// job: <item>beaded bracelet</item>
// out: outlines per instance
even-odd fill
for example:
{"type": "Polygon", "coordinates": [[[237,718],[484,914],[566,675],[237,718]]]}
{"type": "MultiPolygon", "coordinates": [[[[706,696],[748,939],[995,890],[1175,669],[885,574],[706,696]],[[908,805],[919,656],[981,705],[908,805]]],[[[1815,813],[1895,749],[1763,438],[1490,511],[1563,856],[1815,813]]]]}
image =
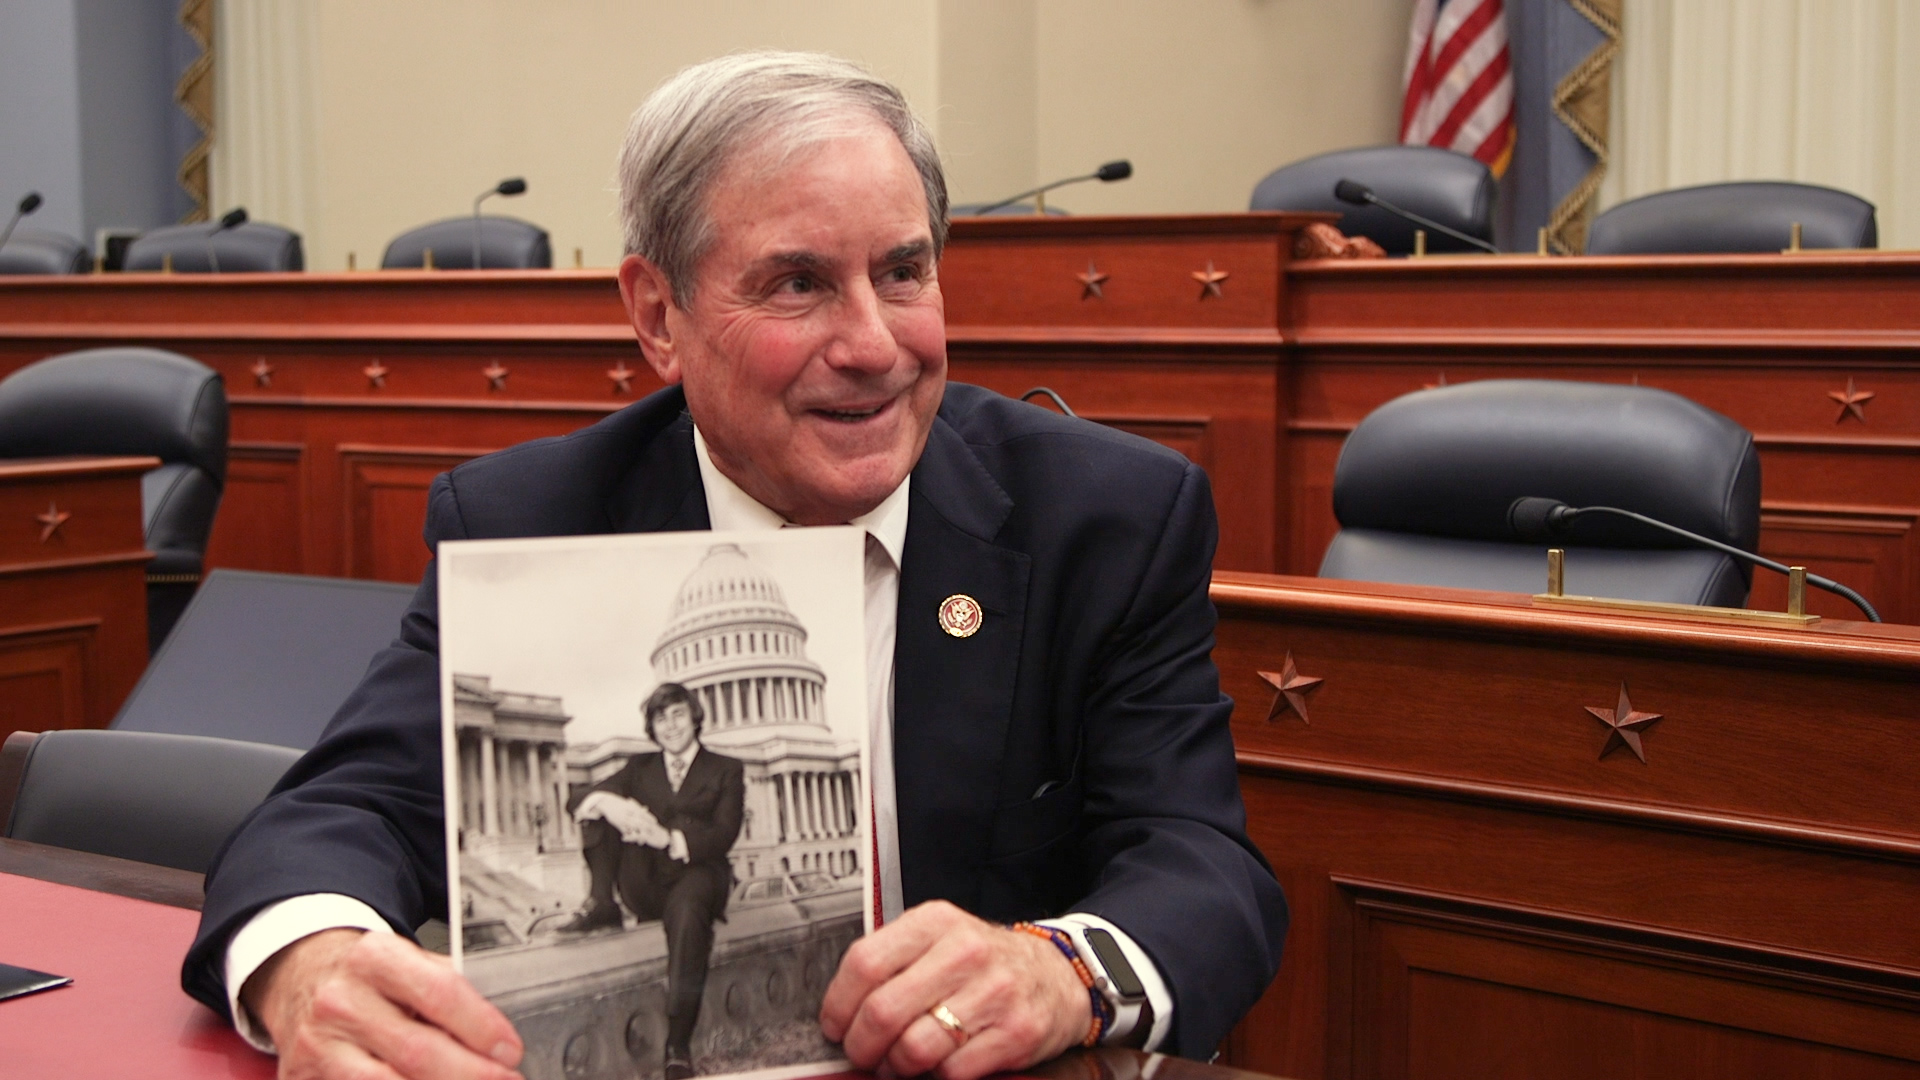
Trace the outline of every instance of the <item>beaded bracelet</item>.
{"type": "Polygon", "coordinates": [[[1064,955],[1089,993],[1092,1019],[1089,1031],[1081,1045],[1085,1047],[1095,1047],[1104,1033],[1114,1021],[1111,1005],[1095,987],[1095,978],[1079,954],[1068,934],[1058,929],[1022,921],[1011,924],[1010,929],[1032,934],[1050,942],[1064,955]]]}

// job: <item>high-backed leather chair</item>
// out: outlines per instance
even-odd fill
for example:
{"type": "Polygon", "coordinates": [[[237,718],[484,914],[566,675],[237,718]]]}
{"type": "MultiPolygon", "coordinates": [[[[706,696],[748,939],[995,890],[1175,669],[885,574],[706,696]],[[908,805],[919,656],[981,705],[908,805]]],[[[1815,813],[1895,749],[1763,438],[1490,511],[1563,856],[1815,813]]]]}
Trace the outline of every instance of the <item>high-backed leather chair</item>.
{"type": "Polygon", "coordinates": [[[0,826],[10,838],[204,873],[217,850],[300,756],[300,750],[200,736],[80,729],[11,734],[0,749],[0,826]]]}
{"type": "Polygon", "coordinates": [[[228,406],[220,374],[181,354],[143,347],[110,347],[58,355],[23,367],[0,381],[0,458],[72,455],[153,455],[163,463],[142,478],[142,496],[146,545],[156,555],[148,567],[149,641],[156,650],[198,584],[207,540],[223,488],[227,460],[228,406]]]}
{"type": "MultiPolygon", "coordinates": [[[[474,269],[475,219],[471,216],[449,218],[413,229],[394,238],[385,249],[381,265],[383,269],[423,267],[425,250],[432,249],[435,269],[474,269]]],[[[552,264],[549,236],[543,228],[522,220],[503,216],[487,216],[479,219],[479,269],[548,269],[552,264]]]]}
{"type": "Polygon", "coordinates": [[[58,232],[29,228],[18,228],[0,249],[0,274],[82,274],[91,269],[91,260],[86,246],[79,240],[58,232]]]}
{"type": "MultiPolygon", "coordinates": [[[[1311,157],[1277,169],[1259,182],[1251,196],[1251,211],[1334,211],[1344,215],[1337,226],[1348,236],[1367,235],[1392,256],[1413,252],[1415,225],[1378,207],[1347,204],[1334,196],[1334,187],[1340,179],[1351,179],[1372,188],[1379,197],[1402,208],[1491,243],[1496,185],[1489,167],[1471,156],[1436,147],[1390,145],[1337,151],[1311,157]]],[[[1427,252],[1468,251],[1476,249],[1429,229],[1427,252]]]]}
{"type": "Polygon", "coordinates": [[[392,642],[416,588],[412,585],[351,579],[216,569],[210,571],[110,726],[116,730],[201,735],[307,749],[314,744],[339,707],[360,682],[376,654],[392,642]]]}
{"type": "MultiPolygon", "coordinates": [[[[1489,380],[1415,392],[1390,401],[1365,418],[1347,439],[1336,468],[1333,501],[1340,527],[1319,568],[1322,577],[1534,593],[1546,588],[1546,545],[1515,541],[1506,518],[1511,503],[1525,495],[1557,499],[1576,507],[1602,505],[1631,510],[1752,552],[1759,538],[1760,465],[1751,434],[1731,420],[1674,393],[1643,387],[1540,380],[1489,380]]],[[[1665,533],[1609,515],[1578,518],[1566,542],[1564,590],[1572,594],[1734,607],[1744,606],[1750,581],[1749,566],[1717,551],[1690,547],[1665,533]]]]}
{"type": "Polygon", "coordinates": [[[1595,218],[1590,226],[1586,250],[1588,255],[1777,252],[1789,246],[1792,222],[1801,223],[1803,248],[1877,248],[1875,205],[1850,193],[1828,187],[1786,182],[1734,182],[1689,187],[1655,193],[1620,203],[1595,218]]]}
{"type": "Polygon", "coordinates": [[[130,272],[159,271],[170,265],[173,272],[196,273],[217,272],[279,272],[304,270],[304,259],[301,236],[281,226],[259,222],[248,222],[220,231],[217,223],[201,223],[158,228],[144,233],[127,247],[122,270],[130,272]]]}

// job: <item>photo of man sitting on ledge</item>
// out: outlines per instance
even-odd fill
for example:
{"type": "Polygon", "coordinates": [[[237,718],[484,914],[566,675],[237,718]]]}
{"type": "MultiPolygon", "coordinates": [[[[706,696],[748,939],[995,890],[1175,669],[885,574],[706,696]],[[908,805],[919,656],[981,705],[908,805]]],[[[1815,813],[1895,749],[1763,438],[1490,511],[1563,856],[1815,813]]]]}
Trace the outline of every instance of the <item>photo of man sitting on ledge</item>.
{"type": "Polygon", "coordinates": [[[678,683],[661,683],[642,704],[647,734],[662,750],[634,756],[617,772],[594,786],[574,809],[590,879],[588,903],[560,932],[580,934],[623,927],[621,904],[639,921],[661,920],[668,949],[666,1079],[682,1080],[693,1075],[690,1041],[700,1010],[716,922],[724,917],[733,878],[727,854],[741,831],[744,803],[743,765],[739,760],[704,749],[698,738],[706,717],[700,700],[678,683]]]}

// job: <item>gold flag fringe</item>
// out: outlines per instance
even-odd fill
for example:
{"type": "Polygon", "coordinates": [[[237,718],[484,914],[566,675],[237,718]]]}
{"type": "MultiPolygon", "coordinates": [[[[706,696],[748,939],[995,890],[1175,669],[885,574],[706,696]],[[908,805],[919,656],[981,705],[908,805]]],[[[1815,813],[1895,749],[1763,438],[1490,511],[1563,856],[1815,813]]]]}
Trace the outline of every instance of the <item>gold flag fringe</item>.
{"type": "Polygon", "coordinates": [[[1596,157],[1596,163],[1552,211],[1547,229],[1549,247],[1557,254],[1577,254],[1583,252],[1597,194],[1608,165],[1607,133],[1609,125],[1611,68],[1619,52],[1622,0],[1568,0],[1570,5],[1605,35],[1605,39],[1556,85],[1552,100],[1553,112],[1596,157]]]}

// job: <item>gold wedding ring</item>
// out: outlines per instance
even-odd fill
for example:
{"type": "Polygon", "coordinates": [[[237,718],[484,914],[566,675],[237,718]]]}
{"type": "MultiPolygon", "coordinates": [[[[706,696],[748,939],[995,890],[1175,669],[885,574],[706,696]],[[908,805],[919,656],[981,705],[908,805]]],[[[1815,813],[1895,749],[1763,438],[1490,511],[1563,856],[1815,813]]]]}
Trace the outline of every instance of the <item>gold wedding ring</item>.
{"type": "Polygon", "coordinates": [[[970,1037],[963,1024],[943,1002],[928,1009],[927,1014],[943,1027],[954,1040],[957,1046],[964,1045],[970,1037]]]}

